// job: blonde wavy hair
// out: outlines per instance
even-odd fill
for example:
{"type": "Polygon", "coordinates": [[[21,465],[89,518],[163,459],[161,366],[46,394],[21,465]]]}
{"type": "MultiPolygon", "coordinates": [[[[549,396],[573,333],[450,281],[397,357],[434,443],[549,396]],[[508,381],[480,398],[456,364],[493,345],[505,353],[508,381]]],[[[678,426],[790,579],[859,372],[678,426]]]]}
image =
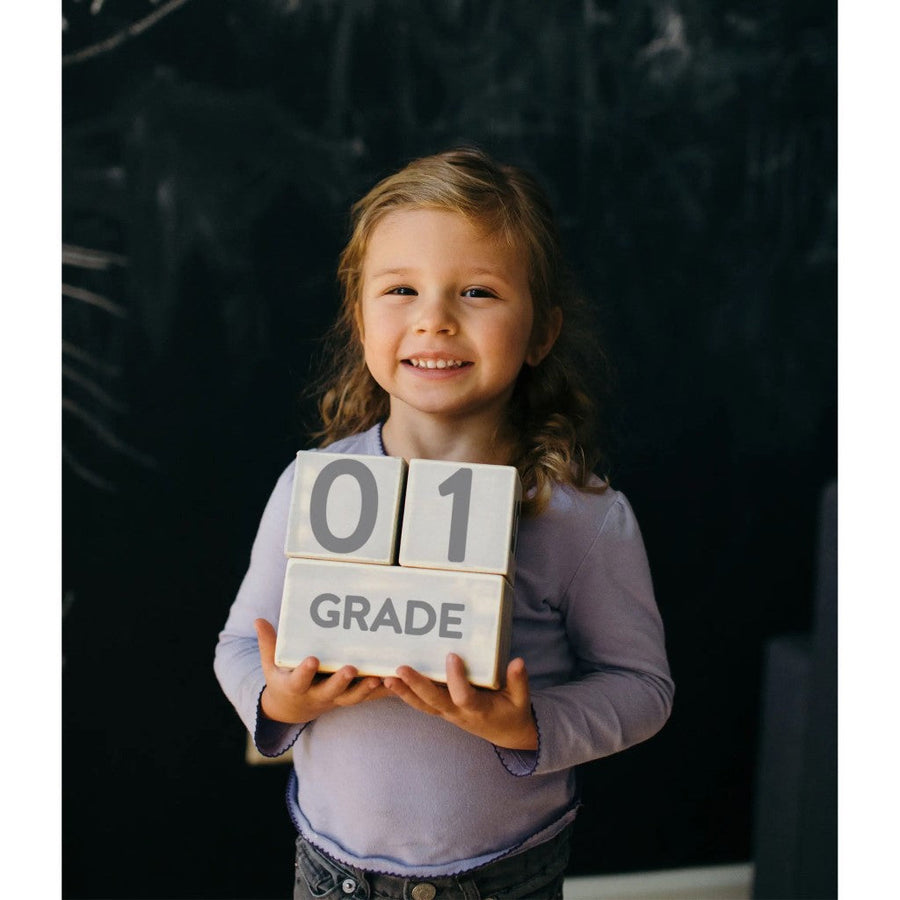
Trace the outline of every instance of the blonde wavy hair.
{"type": "Polygon", "coordinates": [[[593,492],[605,490],[607,483],[590,483],[592,473],[602,456],[594,447],[595,401],[585,384],[585,374],[606,361],[599,348],[590,344],[591,329],[585,327],[583,305],[564,264],[560,240],[549,201],[535,179],[521,168],[496,163],[479,149],[462,148],[418,159],[378,183],[351,208],[351,235],[339,259],[338,276],[343,295],[338,317],[327,337],[324,359],[328,371],[315,386],[322,426],[314,435],[323,445],[366,430],[389,417],[389,396],[372,377],[365,363],[357,316],[363,265],[370,236],[383,217],[396,210],[429,208],[455,212],[519,249],[529,261],[529,283],[534,309],[534,335],[547,334],[560,309],[563,323],[559,338],[537,367],[523,366],[510,403],[510,424],[518,439],[510,462],[517,467],[524,486],[524,515],[536,515],[548,504],[554,482],[593,492]]]}

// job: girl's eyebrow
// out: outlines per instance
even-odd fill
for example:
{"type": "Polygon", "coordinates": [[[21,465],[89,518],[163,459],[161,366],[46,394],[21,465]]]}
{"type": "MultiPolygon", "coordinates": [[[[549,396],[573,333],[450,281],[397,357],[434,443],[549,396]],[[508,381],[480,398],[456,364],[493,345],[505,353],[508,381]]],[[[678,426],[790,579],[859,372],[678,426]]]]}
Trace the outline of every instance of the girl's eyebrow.
{"type": "Polygon", "coordinates": [[[477,267],[467,271],[474,276],[485,275],[505,279],[505,275],[503,269],[493,268],[477,267]]]}
{"type": "MultiPolygon", "coordinates": [[[[395,267],[391,266],[368,273],[368,278],[393,277],[406,277],[412,275],[417,274],[419,270],[411,266],[399,266],[395,267]]],[[[502,269],[483,267],[478,266],[470,269],[466,269],[466,276],[476,278],[480,276],[489,276],[504,282],[509,282],[508,277],[502,269]]]]}
{"type": "Polygon", "coordinates": [[[377,277],[390,275],[393,276],[399,276],[408,275],[416,271],[415,269],[408,267],[390,267],[371,272],[369,277],[377,277]]]}

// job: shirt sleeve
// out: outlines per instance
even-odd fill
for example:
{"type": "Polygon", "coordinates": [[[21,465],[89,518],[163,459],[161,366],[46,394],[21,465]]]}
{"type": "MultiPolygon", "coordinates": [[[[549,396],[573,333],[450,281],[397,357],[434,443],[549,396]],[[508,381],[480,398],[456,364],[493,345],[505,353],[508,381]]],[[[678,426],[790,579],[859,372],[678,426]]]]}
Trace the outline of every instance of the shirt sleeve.
{"type": "Polygon", "coordinates": [[[497,748],[499,759],[510,773],[521,776],[557,771],[621,751],[658,733],[671,713],[674,689],[666,656],[663,626],[655,600],[644,544],[636,520],[627,500],[620,493],[607,513],[560,602],[567,637],[577,663],[573,680],[532,690],[532,705],[539,733],[539,750],[528,753],[497,748]]]}
{"type": "Polygon", "coordinates": [[[300,733],[302,726],[274,722],[263,717],[259,705],[260,697],[265,686],[254,622],[258,618],[265,618],[277,629],[287,560],[284,554],[284,543],[293,479],[293,464],[280,476],[264,510],[250,556],[250,563],[223,629],[219,635],[214,657],[214,670],[221,687],[250,733],[259,752],[266,756],[277,756],[287,751],[300,733]]]}

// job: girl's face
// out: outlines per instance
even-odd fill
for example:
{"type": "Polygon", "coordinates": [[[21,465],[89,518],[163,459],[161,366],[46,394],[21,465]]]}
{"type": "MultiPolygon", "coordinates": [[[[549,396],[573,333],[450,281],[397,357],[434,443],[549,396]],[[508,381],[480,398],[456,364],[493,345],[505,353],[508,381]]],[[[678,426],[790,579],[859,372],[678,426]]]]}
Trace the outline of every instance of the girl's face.
{"type": "Polygon", "coordinates": [[[548,352],[553,340],[541,344],[532,340],[533,308],[525,261],[516,249],[482,233],[460,214],[434,209],[408,209],[389,213],[374,227],[363,263],[358,318],[367,366],[375,380],[391,397],[391,416],[418,412],[457,422],[468,415],[501,424],[519,372],[525,363],[536,365],[548,352]]]}

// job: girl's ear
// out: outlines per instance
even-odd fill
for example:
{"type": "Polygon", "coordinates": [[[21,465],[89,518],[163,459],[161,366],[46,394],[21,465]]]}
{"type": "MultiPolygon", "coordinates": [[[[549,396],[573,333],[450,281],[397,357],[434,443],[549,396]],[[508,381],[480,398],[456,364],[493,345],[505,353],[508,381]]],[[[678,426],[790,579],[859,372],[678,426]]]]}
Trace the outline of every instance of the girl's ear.
{"type": "Polygon", "coordinates": [[[540,364],[550,351],[555,343],[560,333],[563,320],[562,309],[555,305],[549,312],[543,336],[533,335],[531,347],[526,355],[525,360],[528,365],[535,367],[540,364]]]}

